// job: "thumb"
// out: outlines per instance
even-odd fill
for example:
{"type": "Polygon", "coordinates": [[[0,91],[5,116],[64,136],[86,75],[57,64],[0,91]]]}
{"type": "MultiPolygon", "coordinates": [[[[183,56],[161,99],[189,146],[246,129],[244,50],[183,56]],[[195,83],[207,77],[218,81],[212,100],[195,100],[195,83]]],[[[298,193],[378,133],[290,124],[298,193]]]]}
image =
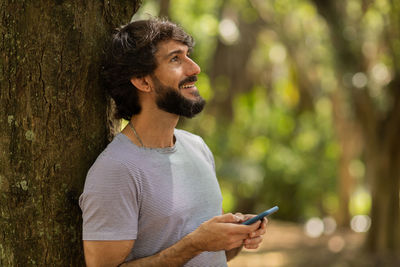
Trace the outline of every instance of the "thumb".
{"type": "Polygon", "coordinates": [[[241,218],[231,213],[227,213],[216,217],[217,221],[217,222],[224,223],[239,223],[241,220],[241,218]]]}

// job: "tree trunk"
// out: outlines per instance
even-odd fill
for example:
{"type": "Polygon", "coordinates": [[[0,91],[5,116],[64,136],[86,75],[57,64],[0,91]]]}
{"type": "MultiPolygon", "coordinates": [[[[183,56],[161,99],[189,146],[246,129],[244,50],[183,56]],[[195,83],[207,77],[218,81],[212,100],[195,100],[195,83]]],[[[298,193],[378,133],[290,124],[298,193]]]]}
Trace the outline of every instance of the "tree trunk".
{"type": "Polygon", "coordinates": [[[349,109],[346,104],[341,90],[339,89],[332,93],[331,98],[333,110],[333,117],[336,135],[340,144],[341,150],[340,158],[338,168],[338,177],[339,181],[338,185],[339,201],[339,209],[336,217],[338,226],[343,227],[348,227],[351,219],[349,209],[350,199],[351,195],[355,188],[356,181],[350,172],[350,167],[351,161],[355,159],[360,155],[363,142],[359,127],[354,120],[349,118],[350,114],[345,111],[349,109]]]}
{"type": "MultiPolygon", "coordinates": [[[[246,69],[251,53],[258,43],[256,42],[258,34],[262,28],[263,22],[259,19],[250,23],[246,23],[237,13],[237,27],[240,34],[238,41],[232,44],[226,44],[219,38],[211,65],[210,77],[215,93],[209,108],[211,113],[218,113],[220,118],[225,121],[231,121],[233,117],[233,108],[234,98],[240,93],[245,92],[252,88],[253,83],[249,76],[248,69],[246,69]]],[[[229,7],[230,2],[226,0],[222,6],[222,13],[225,8],[229,7]]],[[[233,13],[240,11],[231,11],[233,13]]]]}
{"type": "MultiPolygon", "coordinates": [[[[347,87],[353,109],[355,118],[362,129],[364,144],[366,152],[366,174],[371,186],[372,200],[371,220],[372,224],[369,233],[367,245],[370,250],[379,254],[379,256],[394,255],[400,251],[400,205],[399,201],[400,179],[400,158],[399,154],[400,142],[400,81],[399,77],[400,69],[400,55],[396,49],[392,49],[389,53],[394,62],[395,79],[385,89],[393,104],[388,104],[387,109],[383,111],[376,107],[368,92],[368,88],[359,89],[352,86],[347,87]]],[[[345,28],[346,17],[343,11],[345,2],[318,0],[312,0],[322,17],[324,17],[328,25],[336,59],[336,72],[338,79],[342,79],[345,73],[353,74],[361,71],[366,73],[366,61],[361,52],[361,42],[354,44],[345,39],[342,33],[345,28]]],[[[400,30],[398,26],[398,16],[399,6],[392,1],[391,6],[392,15],[387,26],[392,38],[385,40],[387,46],[394,48],[400,39],[400,30]]]]}
{"type": "Polygon", "coordinates": [[[160,4],[159,17],[164,18],[169,18],[169,14],[170,0],[160,0],[160,4]]]}
{"type": "Polygon", "coordinates": [[[81,215],[78,203],[78,198],[82,190],[86,172],[96,157],[106,144],[109,119],[107,115],[107,103],[105,95],[99,87],[99,65],[106,38],[114,27],[119,26],[121,22],[127,23],[139,5],[139,1],[118,1],[118,5],[100,1],[5,1],[1,1],[0,56],[1,65],[0,72],[0,107],[1,113],[0,134],[0,213],[0,266],[83,266],[83,254],[81,240],[81,215]]]}
{"type": "Polygon", "coordinates": [[[367,242],[367,248],[371,251],[376,252],[380,255],[385,256],[391,253],[395,254],[400,252],[400,222],[399,205],[400,201],[399,197],[400,185],[399,181],[400,173],[400,150],[399,152],[400,140],[397,141],[397,145],[393,144],[387,145],[386,140],[380,139],[374,143],[378,145],[368,147],[366,159],[368,168],[367,171],[372,176],[371,182],[372,202],[371,219],[372,223],[367,242]]]}

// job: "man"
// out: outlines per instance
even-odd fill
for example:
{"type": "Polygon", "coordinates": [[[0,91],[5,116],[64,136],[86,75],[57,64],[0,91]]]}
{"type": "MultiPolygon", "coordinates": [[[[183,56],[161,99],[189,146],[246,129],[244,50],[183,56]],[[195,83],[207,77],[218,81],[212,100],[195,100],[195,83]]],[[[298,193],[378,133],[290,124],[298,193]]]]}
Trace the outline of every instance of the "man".
{"type": "Polygon", "coordinates": [[[249,226],[239,224],[254,215],[222,214],[222,197],[215,174],[213,155],[200,137],[175,128],[180,116],[193,117],[203,109],[205,102],[201,97],[195,85],[200,68],[190,57],[193,41],[181,28],[171,22],[154,19],[133,22],[123,27],[114,35],[104,68],[104,81],[108,91],[117,105],[117,117],[129,120],[129,124],[122,130],[99,156],[89,171],[80,203],[83,213],[83,233],[85,257],[87,266],[227,266],[226,261],[236,255],[243,246],[250,249],[258,248],[265,232],[267,220],[249,226]]]}

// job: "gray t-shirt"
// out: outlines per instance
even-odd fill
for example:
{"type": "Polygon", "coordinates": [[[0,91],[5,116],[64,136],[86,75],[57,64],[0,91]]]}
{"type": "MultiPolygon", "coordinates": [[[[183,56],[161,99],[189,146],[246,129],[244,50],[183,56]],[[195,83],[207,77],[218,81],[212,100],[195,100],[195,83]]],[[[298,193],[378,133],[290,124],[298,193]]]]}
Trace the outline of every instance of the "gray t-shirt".
{"type": "MultiPolygon", "coordinates": [[[[203,222],[222,213],[222,197],[215,173],[214,159],[209,149],[201,138],[185,131],[175,129],[174,135],[176,139],[175,146],[168,148],[152,149],[139,147],[134,144],[122,133],[118,134],[114,139],[99,156],[89,171],[86,179],[84,191],[80,197],[80,206],[83,212],[83,240],[135,240],[135,244],[126,261],[153,255],[169,247],[197,228],[203,222]]],[[[227,266],[224,250],[217,252],[203,252],[186,263],[185,266],[227,266]]]]}

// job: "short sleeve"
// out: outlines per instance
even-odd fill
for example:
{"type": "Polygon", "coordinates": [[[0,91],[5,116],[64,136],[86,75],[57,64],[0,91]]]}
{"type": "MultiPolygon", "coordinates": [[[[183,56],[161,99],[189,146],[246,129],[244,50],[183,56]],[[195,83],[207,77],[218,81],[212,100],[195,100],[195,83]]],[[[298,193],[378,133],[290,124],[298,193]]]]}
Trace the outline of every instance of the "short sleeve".
{"type": "Polygon", "coordinates": [[[137,236],[139,209],[139,197],[138,188],[134,178],[126,167],[122,164],[110,158],[100,156],[96,161],[89,171],[86,178],[84,190],[79,200],[79,204],[82,210],[83,226],[83,240],[134,240],[137,236]]]}

